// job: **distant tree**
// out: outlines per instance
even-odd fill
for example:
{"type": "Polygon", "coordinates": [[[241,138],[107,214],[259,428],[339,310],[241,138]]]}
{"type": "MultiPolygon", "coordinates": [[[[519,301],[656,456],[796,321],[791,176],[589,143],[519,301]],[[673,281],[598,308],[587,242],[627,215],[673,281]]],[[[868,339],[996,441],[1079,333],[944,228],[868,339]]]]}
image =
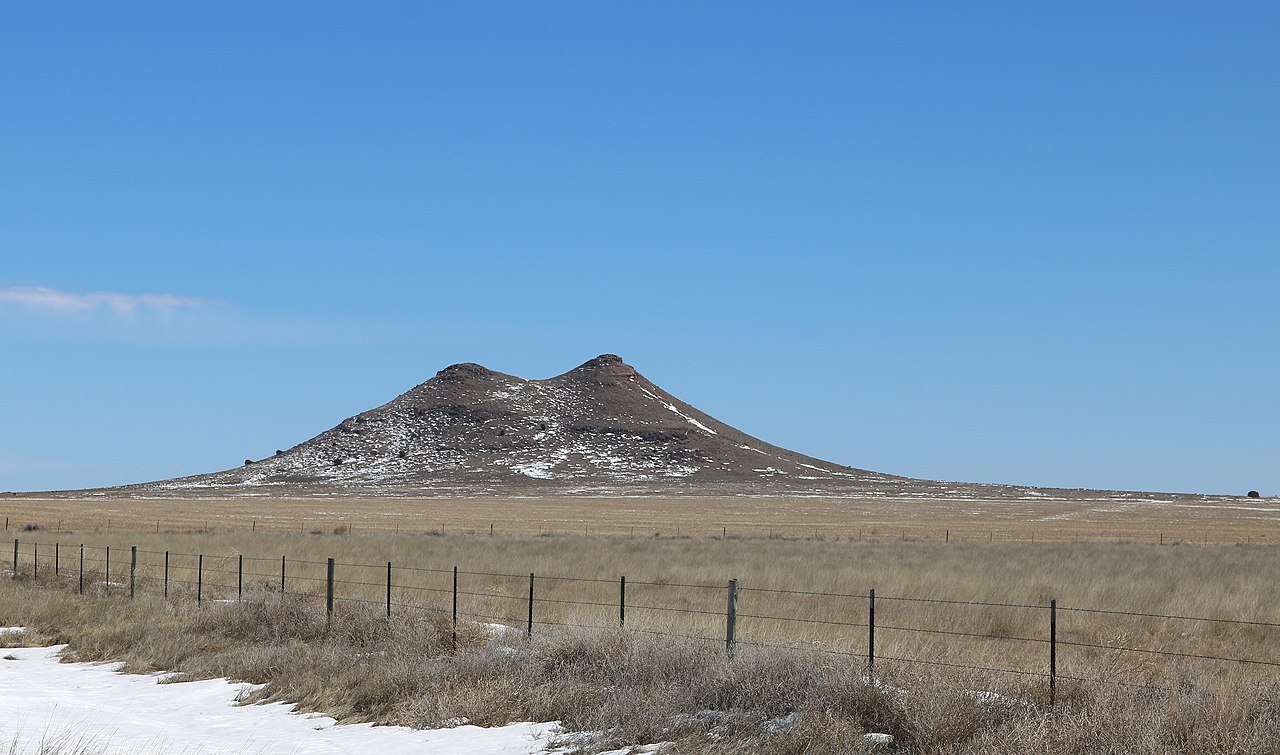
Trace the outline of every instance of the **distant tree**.
{"type": "Polygon", "coordinates": [[[248,466],[254,463],[251,459],[246,459],[244,462],[244,466],[248,466]]]}
{"type": "Polygon", "coordinates": [[[283,451],[278,449],[278,450],[275,451],[275,455],[277,456],[281,456],[283,453],[283,451]]]}
{"type": "Polygon", "coordinates": [[[1254,498],[1260,498],[1260,493],[1255,490],[1251,490],[1247,493],[1247,497],[1254,498]]]}

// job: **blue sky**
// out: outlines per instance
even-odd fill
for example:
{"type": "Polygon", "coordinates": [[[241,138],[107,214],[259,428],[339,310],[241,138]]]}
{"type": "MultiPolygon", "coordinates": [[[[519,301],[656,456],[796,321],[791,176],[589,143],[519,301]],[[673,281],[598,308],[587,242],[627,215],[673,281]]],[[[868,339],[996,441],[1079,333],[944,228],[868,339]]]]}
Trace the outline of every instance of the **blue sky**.
{"type": "Polygon", "coordinates": [[[1279,6],[1273,3],[569,3],[390,3],[5,4],[0,18],[0,490],[31,490],[125,483],[219,469],[293,445],[464,360],[525,377],[551,377],[603,352],[618,353],[666,390],[769,442],[845,464],[918,477],[1102,488],[1280,494],[1276,337],[1280,330],[1279,6]]]}

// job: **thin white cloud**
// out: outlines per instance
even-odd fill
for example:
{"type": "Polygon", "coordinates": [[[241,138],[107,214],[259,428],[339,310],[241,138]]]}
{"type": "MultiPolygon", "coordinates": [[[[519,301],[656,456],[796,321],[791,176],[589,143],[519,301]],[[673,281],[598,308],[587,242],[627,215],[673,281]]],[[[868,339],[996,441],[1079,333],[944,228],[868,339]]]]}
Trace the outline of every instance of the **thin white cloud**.
{"type": "Polygon", "coordinates": [[[61,291],[44,287],[10,287],[0,289],[0,304],[12,304],[32,309],[68,312],[89,311],[104,309],[124,313],[142,310],[168,310],[183,307],[215,305],[219,303],[213,300],[164,294],[129,294],[117,292],[93,292],[80,294],[61,291]]]}

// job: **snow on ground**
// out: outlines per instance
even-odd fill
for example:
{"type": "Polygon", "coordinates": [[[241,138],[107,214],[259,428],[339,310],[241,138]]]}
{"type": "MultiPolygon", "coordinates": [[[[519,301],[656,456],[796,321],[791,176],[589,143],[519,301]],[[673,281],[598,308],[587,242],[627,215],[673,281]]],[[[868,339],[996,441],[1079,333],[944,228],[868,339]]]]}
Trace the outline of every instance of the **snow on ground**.
{"type": "Polygon", "coordinates": [[[541,460],[512,464],[511,468],[520,473],[530,477],[542,479],[553,479],[554,475],[550,471],[556,460],[541,460]]]}
{"type": "Polygon", "coordinates": [[[238,753],[291,753],[324,754],[376,752],[387,755],[430,752],[442,755],[541,754],[560,727],[555,723],[517,723],[495,728],[468,726],[435,730],[417,730],[401,727],[375,727],[369,724],[337,725],[331,717],[293,714],[288,703],[240,706],[234,703],[255,687],[219,679],[159,684],[160,675],[116,674],[119,664],[59,663],[58,653],[65,645],[46,647],[0,649],[0,750],[15,754],[53,751],[99,753],[238,753]]]}

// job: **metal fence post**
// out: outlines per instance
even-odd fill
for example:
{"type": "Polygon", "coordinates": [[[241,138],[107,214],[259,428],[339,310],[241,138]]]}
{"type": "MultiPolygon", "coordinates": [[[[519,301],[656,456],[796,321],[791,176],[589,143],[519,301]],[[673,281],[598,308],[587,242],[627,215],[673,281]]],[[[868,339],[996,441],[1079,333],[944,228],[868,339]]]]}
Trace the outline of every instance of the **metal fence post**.
{"type": "Polygon", "coordinates": [[[201,605],[202,601],[202,591],[203,555],[199,553],[198,558],[197,585],[197,606],[201,605]]]}
{"type": "Polygon", "coordinates": [[[326,617],[331,619],[333,613],[334,595],[334,573],[335,563],[334,558],[330,557],[327,561],[326,592],[326,617]]]}
{"type": "Polygon", "coordinates": [[[454,565],[453,570],[452,593],[452,647],[455,652],[457,649],[458,597],[458,567],[454,565]]]}
{"type": "Polygon", "coordinates": [[[237,584],[237,600],[238,602],[242,600],[243,590],[243,554],[238,554],[238,561],[237,584]]]}
{"type": "Polygon", "coordinates": [[[534,584],[534,573],[530,573],[529,578],[528,618],[527,623],[527,639],[531,639],[532,635],[533,621],[534,584]]]}
{"type": "Polygon", "coordinates": [[[620,576],[620,582],[619,605],[619,610],[620,628],[625,626],[625,607],[626,603],[625,599],[626,581],[625,576],[620,576]]]}
{"type": "Polygon", "coordinates": [[[131,545],[130,568],[129,578],[130,582],[130,599],[135,598],[136,580],[137,556],[137,547],[131,545]]]}
{"type": "Polygon", "coordinates": [[[168,598],[169,584],[169,551],[166,550],[164,556],[164,568],[163,591],[163,595],[166,600],[168,598]]]}
{"type": "Polygon", "coordinates": [[[33,544],[33,579],[38,579],[38,541],[33,544]]]}
{"type": "Polygon", "coordinates": [[[726,626],[726,651],[728,656],[732,659],[734,653],[735,645],[736,618],[737,600],[737,579],[728,580],[727,597],[726,626]]]}
{"type": "Polygon", "coordinates": [[[60,572],[60,543],[55,542],[55,548],[54,571],[55,576],[58,576],[60,572]]]}
{"type": "Polygon", "coordinates": [[[1057,632],[1056,609],[1056,598],[1050,601],[1050,645],[1049,668],[1049,688],[1050,706],[1054,705],[1056,701],[1056,636],[1057,632]]]}
{"type": "Polygon", "coordinates": [[[83,594],[84,590],[84,545],[80,543],[79,554],[79,583],[78,590],[79,594],[83,594]]]}
{"type": "Polygon", "coordinates": [[[388,560],[387,565],[386,598],[386,611],[387,617],[389,620],[391,616],[392,596],[392,562],[388,560]]]}
{"type": "Polygon", "coordinates": [[[18,577],[19,542],[19,541],[16,537],[14,543],[12,574],[12,579],[16,580],[18,577]]]}
{"type": "Polygon", "coordinates": [[[869,592],[868,613],[868,648],[867,652],[868,666],[868,675],[873,674],[874,670],[875,654],[875,590],[871,588],[869,592]]]}
{"type": "Polygon", "coordinates": [[[104,588],[107,595],[110,595],[110,547],[106,545],[105,552],[105,563],[104,588]]]}
{"type": "Polygon", "coordinates": [[[285,581],[286,575],[286,556],[282,554],[281,562],[280,585],[280,590],[283,595],[286,591],[286,585],[285,581]]]}

